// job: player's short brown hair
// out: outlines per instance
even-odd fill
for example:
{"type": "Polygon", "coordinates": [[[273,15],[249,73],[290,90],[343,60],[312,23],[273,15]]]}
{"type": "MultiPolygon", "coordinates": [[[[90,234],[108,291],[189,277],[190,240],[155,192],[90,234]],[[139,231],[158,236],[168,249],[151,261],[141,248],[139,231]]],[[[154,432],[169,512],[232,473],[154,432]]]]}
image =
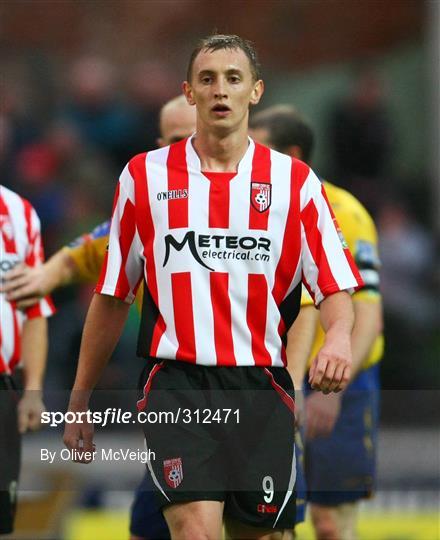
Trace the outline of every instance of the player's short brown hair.
{"type": "Polygon", "coordinates": [[[253,78],[256,81],[261,78],[261,69],[256,51],[253,43],[236,35],[214,34],[200,40],[190,56],[187,72],[187,80],[190,81],[192,74],[192,69],[196,56],[202,51],[208,51],[212,52],[223,49],[242,50],[248,58],[253,78]]]}
{"type": "Polygon", "coordinates": [[[304,118],[293,106],[287,105],[274,105],[255,114],[250,118],[249,127],[253,129],[263,128],[268,130],[270,145],[276,150],[283,153],[291,146],[299,146],[302,153],[302,160],[307,163],[310,163],[314,146],[314,134],[312,129],[308,122],[304,118]]]}

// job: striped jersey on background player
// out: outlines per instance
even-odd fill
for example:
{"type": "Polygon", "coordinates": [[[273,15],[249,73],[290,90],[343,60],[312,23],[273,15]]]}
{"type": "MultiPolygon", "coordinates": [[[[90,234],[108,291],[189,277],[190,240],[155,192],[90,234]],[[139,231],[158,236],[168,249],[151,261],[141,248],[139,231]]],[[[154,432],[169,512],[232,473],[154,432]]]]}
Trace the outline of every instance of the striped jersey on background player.
{"type": "MultiPolygon", "coordinates": [[[[47,353],[47,323],[45,318],[54,312],[54,308],[49,298],[42,299],[35,305],[29,307],[23,312],[17,309],[15,302],[8,302],[4,293],[0,291],[0,492],[0,534],[10,533],[13,529],[17,500],[17,484],[19,476],[21,450],[20,435],[29,429],[34,430],[40,426],[41,413],[44,409],[41,396],[44,370],[47,353]],[[19,397],[12,376],[18,366],[23,367],[24,393],[19,397]]],[[[4,186],[0,186],[0,251],[1,281],[7,271],[22,262],[34,267],[43,262],[43,252],[40,234],[40,223],[35,211],[29,202],[4,186]]]]}
{"type": "MultiPolygon", "coordinates": [[[[1,258],[0,262],[2,276],[16,265],[23,262],[30,266],[35,266],[42,263],[44,258],[40,232],[40,224],[38,216],[29,202],[4,186],[0,186],[0,196],[1,258]]],[[[0,328],[0,373],[11,374],[20,360],[20,337],[24,320],[33,318],[50,316],[54,311],[53,304],[49,298],[41,299],[38,303],[24,311],[17,310],[15,304],[7,301],[4,294],[0,294],[1,323],[0,328]]]]}
{"type": "Polygon", "coordinates": [[[361,279],[349,253],[341,244],[321,183],[308,166],[251,141],[236,174],[203,173],[191,139],[133,158],[122,174],[119,182],[110,234],[109,252],[96,291],[132,302],[139,284],[144,276],[148,289],[145,301],[159,308],[143,320],[142,331],[145,337],[140,349],[141,355],[181,360],[205,365],[284,366],[286,361],[283,339],[299,308],[302,278],[317,304],[330,293],[359,286],[361,279]]]}

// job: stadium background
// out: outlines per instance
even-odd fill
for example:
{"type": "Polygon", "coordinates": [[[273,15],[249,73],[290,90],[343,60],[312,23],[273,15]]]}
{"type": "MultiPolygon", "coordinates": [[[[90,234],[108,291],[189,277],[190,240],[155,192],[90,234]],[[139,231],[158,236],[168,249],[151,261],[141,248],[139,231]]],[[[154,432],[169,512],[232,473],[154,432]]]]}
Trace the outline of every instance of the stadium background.
{"type": "MultiPolygon", "coordinates": [[[[296,104],[318,132],[314,167],[320,174],[356,193],[376,218],[381,239],[387,347],[382,369],[383,405],[379,453],[379,492],[376,500],[364,505],[361,523],[362,539],[433,539],[439,537],[438,496],[440,461],[438,424],[439,394],[440,321],[438,296],[440,285],[438,246],[440,236],[439,187],[439,48],[440,6],[438,1],[406,0],[332,0],[212,1],[5,1],[1,1],[0,182],[30,199],[40,215],[47,254],[109,217],[114,186],[121,168],[133,154],[156,146],[158,110],[163,103],[180,92],[187,59],[196,39],[214,31],[239,34],[254,41],[260,54],[267,89],[259,109],[278,102],[296,104]],[[362,152],[352,142],[361,136],[362,152]],[[354,118],[357,129],[349,132],[354,118]]],[[[65,464],[43,468],[38,456],[41,445],[61,449],[61,433],[52,428],[25,437],[18,526],[13,538],[84,540],[125,539],[128,505],[142,467],[114,466],[109,470],[65,464]]],[[[64,406],[74,373],[82,323],[92,288],[77,287],[55,294],[59,314],[50,322],[50,348],[45,400],[50,411],[64,406]]],[[[104,376],[95,402],[98,407],[126,403],[132,398],[122,391],[134,388],[140,367],[134,353],[137,319],[135,313],[104,376]]],[[[102,444],[123,437],[127,445],[140,446],[139,433],[102,430],[102,444]]],[[[299,538],[310,538],[310,530],[305,526],[299,529],[299,538]]]]}

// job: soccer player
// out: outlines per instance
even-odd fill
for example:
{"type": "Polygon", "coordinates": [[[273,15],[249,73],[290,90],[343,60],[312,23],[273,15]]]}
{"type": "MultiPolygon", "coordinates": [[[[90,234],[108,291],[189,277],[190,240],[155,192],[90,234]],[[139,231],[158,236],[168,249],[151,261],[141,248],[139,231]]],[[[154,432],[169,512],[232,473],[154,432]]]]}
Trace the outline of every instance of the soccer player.
{"type": "MultiPolygon", "coordinates": [[[[307,385],[306,412],[306,475],[311,505],[311,515],[318,540],[330,539],[351,540],[356,538],[356,513],[358,500],[370,495],[374,482],[375,466],[376,433],[378,418],[378,366],[383,350],[381,295],[379,289],[379,265],[376,228],[373,221],[361,203],[348,192],[324,181],[326,192],[345,239],[361,273],[365,285],[353,294],[355,321],[352,336],[353,363],[350,384],[343,393],[325,395],[311,390],[307,385]]],[[[294,108],[287,106],[274,106],[257,113],[251,120],[251,134],[256,140],[277,150],[310,163],[315,138],[310,127],[294,108]]],[[[323,332],[309,295],[305,293],[302,298],[300,314],[289,336],[288,355],[289,366],[297,388],[301,387],[305,367],[316,355],[323,342],[323,332]],[[301,336],[299,340],[294,339],[293,332],[301,336]]]]}
{"type": "MultiPolygon", "coordinates": [[[[55,311],[50,298],[43,299],[23,312],[17,309],[16,303],[7,301],[4,293],[0,293],[0,491],[0,534],[12,533],[16,507],[16,494],[20,465],[20,435],[29,430],[39,429],[41,413],[44,409],[42,398],[42,385],[47,353],[47,318],[55,311]],[[12,376],[18,367],[23,367],[24,383],[24,391],[20,400],[12,376]]],[[[22,261],[33,267],[42,263],[43,253],[40,232],[40,223],[35,211],[28,201],[4,186],[0,186],[0,255],[1,281],[6,272],[22,261]]]]}
{"type": "MultiPolygon", "coordinates": [[[[284,337],[300,294],[301,274],[319,308],[327,338],[309,373],[312,387],[328,391],[342,390],[350,376],[350,336],[353,323],[352,303],[347,291],[363,283],[348,250],[343,248],[320,182],[307,165],[254,143],[247,135],[249,107],[258,103],[264,90],[253,45],[236,36],[215,35],[203,40],[192,54],[183,91],[189,103],[197,108],[197,128],[195,136],[170,146],[134,157],[123,171],[116,193],[110,235],[109,251],[85,323],[76,378],[68,410],[79,413],[88,410],[89,397],[121,333],[130,306],[141,280],[145,282],[143,321],[141,325],[139,350],[146,358],[144,395],[137,405],[140,410],[160,411],[164,405],[181,407],[180,397],[189,398],[186,389],[195,389],[187,408],[196,411],[206,407],[206,391],[225,393],[229,389],[250,389],[240,393],[240,412],[249,423],[246,429],[258,436],[258,448],[251,449],[230,424],[204,426],[195,422],[144,427],[148,448],[155,452],[156,460],[148,463],[172,538],[219,539],[223,514],[236,521],[230,530],[233,537],[261,538],[265,533],[293,528],[294,512],[293,386],[285,366],[284,337]],[[229,469],[241,475],[243,491],[229,488],[233,478],[219,473],[225,460],[229,469]],[[259,407],[255,397],[264,392],[270,397],[270,409],[259,407]],[[222,438],[225,428],[232,437],[222,438]]],[[[93,450],[93,426],[76,423],[66,426],[64,440],[69,449],[93,450]]]]}

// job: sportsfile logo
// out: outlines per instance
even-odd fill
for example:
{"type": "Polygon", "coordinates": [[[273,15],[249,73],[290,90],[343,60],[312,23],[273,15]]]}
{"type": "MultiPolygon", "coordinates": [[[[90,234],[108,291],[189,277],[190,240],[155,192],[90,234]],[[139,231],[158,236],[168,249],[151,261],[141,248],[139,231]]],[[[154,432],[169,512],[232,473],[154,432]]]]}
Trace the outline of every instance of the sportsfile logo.
{"type": "Polygon", "coordinates": [[[196,236],[195,231],[188,231],[183,238],[179,241],[171,234],[165,235],[165,255],[163,265],[164,268],[169,260],[172,248],[179,252],[181,252],[187,244],[194,259],[203,267],[211,271],[215,271],[215,269],[207,265],[203,259],[214,260],[212,259],[225,260],[252,260],[266,262],[270,261],[270,251],[271,243],[270,239],[263,237],[257,238],[250,236],[216,235],[210,235],[200,234],[196,236]]]}

